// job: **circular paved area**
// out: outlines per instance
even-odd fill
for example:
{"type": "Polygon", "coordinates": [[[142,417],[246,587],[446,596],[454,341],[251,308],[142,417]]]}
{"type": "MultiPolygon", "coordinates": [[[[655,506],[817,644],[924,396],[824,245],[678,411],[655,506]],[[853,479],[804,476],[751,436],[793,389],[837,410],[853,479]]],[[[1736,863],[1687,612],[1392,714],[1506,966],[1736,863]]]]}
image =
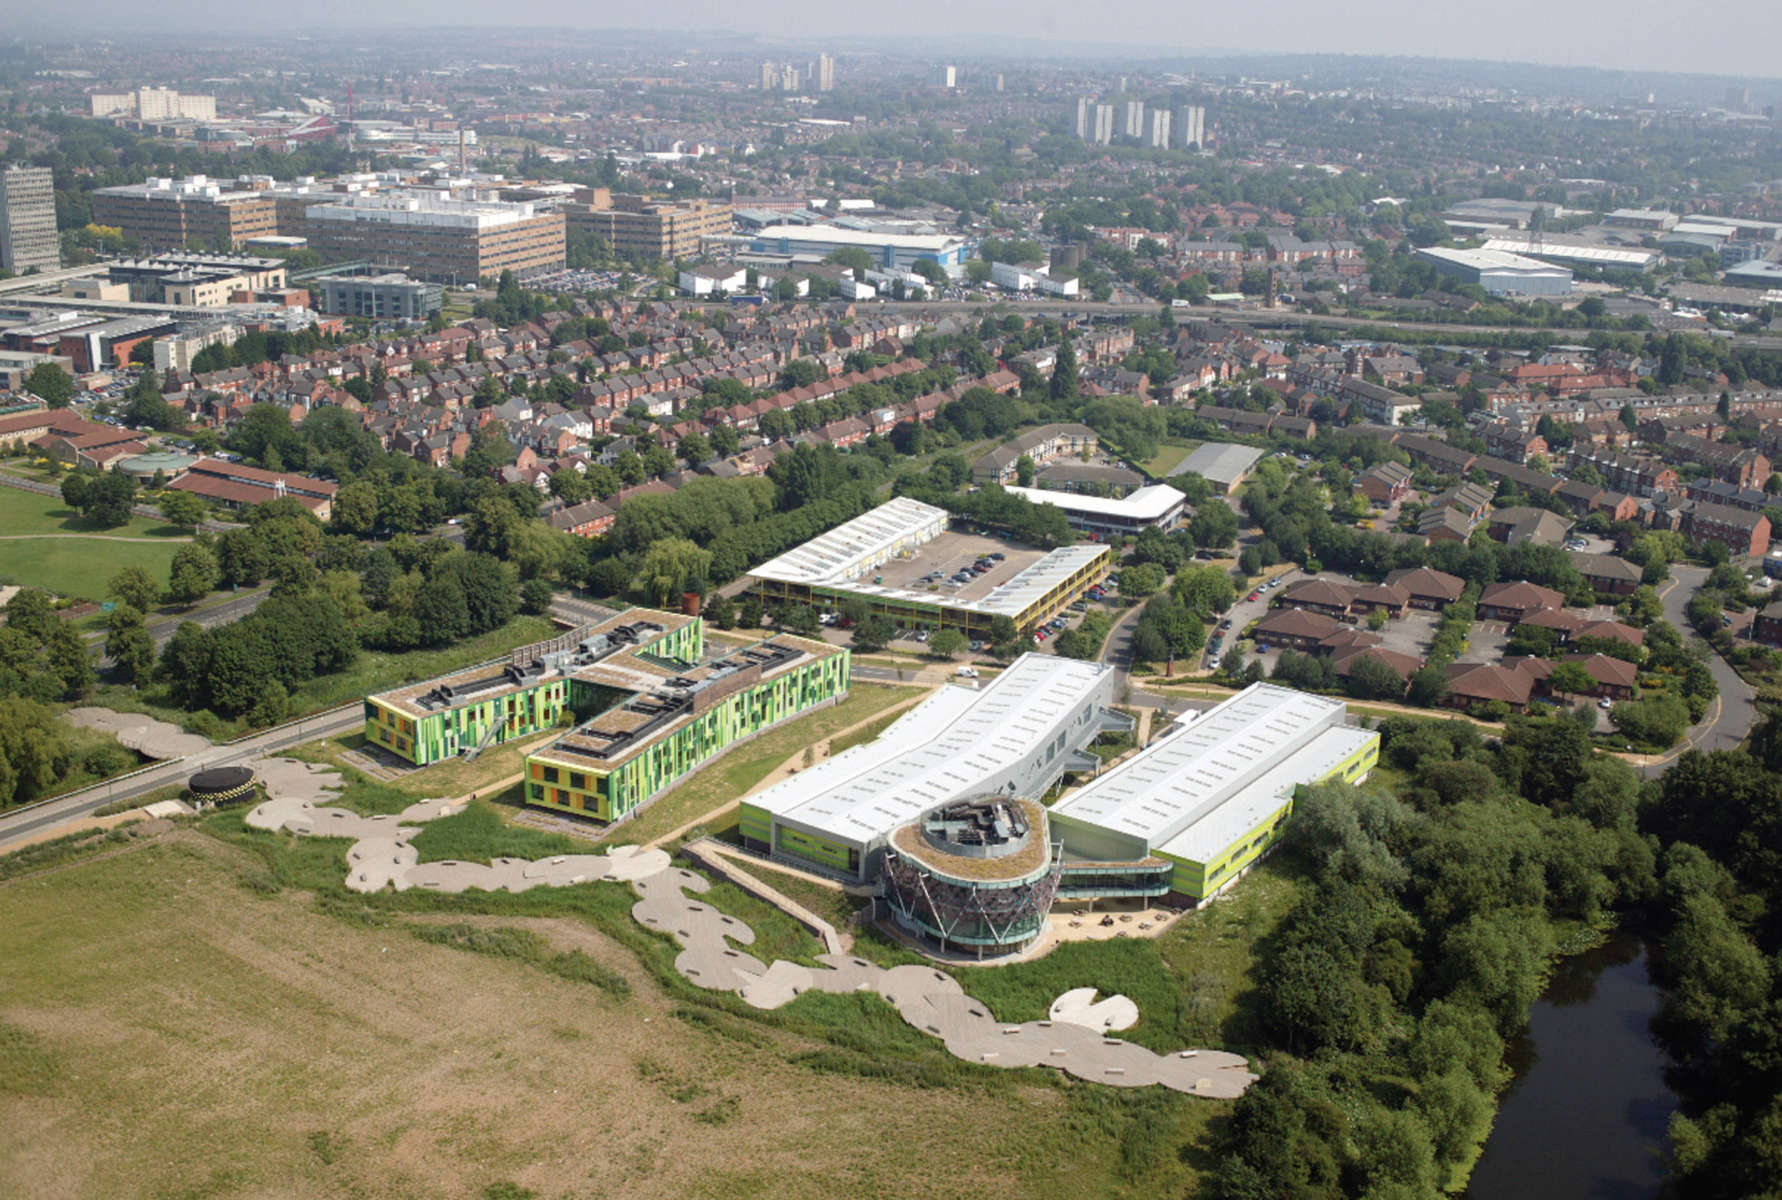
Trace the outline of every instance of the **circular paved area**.
{"type": "Polygon", "coordinates": [[[142,714],[117,712],[108,708],[93,706],[83,706],[68,710],[66,717],[75,725],[111,734],[123,745],[155,760],[178,759],[198,753],[212,746],[209,739],[183,731],[176,725],[142,714]]]}

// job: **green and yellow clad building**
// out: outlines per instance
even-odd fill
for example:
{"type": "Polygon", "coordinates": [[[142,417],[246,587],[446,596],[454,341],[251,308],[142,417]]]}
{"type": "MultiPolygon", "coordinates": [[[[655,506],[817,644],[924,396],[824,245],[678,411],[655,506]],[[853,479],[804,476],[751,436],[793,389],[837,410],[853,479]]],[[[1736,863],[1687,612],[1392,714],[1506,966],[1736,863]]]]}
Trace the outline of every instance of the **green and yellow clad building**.
{"type": "Polygon", "coordinates": [[[424,765],[551,729],[574,717],[580,723],[526,759],[526,803],[610,821],[630,815],[665,787],[731,746],[782,721],[846,697],[852,667],[849,651],[816,640],[777,636],[708,653],[702,619],[652,610],[630,610],[607,620],[513,652],[507,662],[475,668],[365,699],[366,739],[416,765],[424,765]]]}

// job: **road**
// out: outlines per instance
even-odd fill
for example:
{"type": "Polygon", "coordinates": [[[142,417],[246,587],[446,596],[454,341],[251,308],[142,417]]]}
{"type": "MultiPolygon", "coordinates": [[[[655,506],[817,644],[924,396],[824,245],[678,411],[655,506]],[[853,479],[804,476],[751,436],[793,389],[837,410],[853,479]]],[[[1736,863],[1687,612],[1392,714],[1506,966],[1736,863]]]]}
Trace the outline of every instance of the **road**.
{"type": "MultiPolygon", "coordinates": [[[[1175,320],[1210,319],[1226,324],[1278,328],[1318,326],[1333,329],[1367,328],[1443,334],[1531,334],[1575,339],[1590,331],[1573,328],[1544,328],[1434,322],[1403,322],[1362,317],[1319,315],[1286,309],[1236,309],[1219,306],[1197,306],[1171,309],[1175,320]]],[[[860,305],[861,311],[950,314],[979,311],[1038,315],[1081,314],[1120,316],[1154,315],[1161,309],[1161,302],[1153,300],[1131,303],[1066,300],[999,299],[967,301],[883,301],[860,305]]],[[[1761,350],[1782,349],[1782,337],[1738,334],[1729,339],[1732,344],[1761,350]]]]}
{"type": "Polygon", "coordinates": [[[116,800],[136,798],[172,784],[178,784],[203,767],[238,764],[249,759],[321,738],[333,736],[362,727],[364,718],[362,705],[355,703],[274,728],[231,744],[214,746],[192,756],[155,765],[127,779],[103,783],[0,818],[0,850],[59,824],[86,817],[116,800]]]}
{"type": "MultiPolygon", "coordinates": [[[[1719,696],[1712,702],[1702,723],[1689,730],[1684,741],[1661,761],[1643,768],[1641,772],[1650,779],[1662,774],[1672,758],[1691,748],[1707,751],[1735,748],[1742,741],[1757,721],[1759,715],[1754,703],[1756,693],[1719,654],[1709,651],[1707,663],[1719,690],[1719,696]]],[[[1691,630],[1685,611],[1689,601],[1706,580],[1709,571],[1701,567],[1673,565],[1671,569],[1672,580],[1660,591],[1665,619],[1688,638],[1691,630]]]]}

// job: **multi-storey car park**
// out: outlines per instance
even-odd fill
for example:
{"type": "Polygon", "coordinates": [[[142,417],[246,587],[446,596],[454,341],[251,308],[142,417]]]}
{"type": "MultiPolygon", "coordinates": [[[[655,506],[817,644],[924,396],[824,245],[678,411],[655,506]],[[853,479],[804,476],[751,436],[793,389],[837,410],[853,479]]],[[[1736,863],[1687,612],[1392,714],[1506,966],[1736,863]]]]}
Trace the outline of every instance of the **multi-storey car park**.
{"type": "Polygon", "coordinates": [[[633,610],[512,653],[506,662],[473,668],[365,699],[367,740],[419,766],[548,730],[573,714],[581,723],[526,759],[526,803],[610,822],[630,815],[669,784],[733,745],[782,721],[846,697],[850,679],[850,653],[818,641],[778,636],[750,645],[729,645],[708,651],[701,619],[651,610],[633,610]]]}
{"type": "Polygon", "coordinates": [[[974,638],[990,639],[993,619],[1007,616],[1024,635],[1064,610],[1108,576],[1111,559],[1106,545],[1067,546],[1047,553],[1012,549],[991,569],[960,582],[945,572],[949,563],[963,567],[978,559],[969,538],[949,531],[949,514],[942,508],[900,496],[760,566],[750,573],[756,590],[768,604],[791,602],[831,608],[851,599],[863,602],[869,611],[909,628],[954,628],[974,638]]]}
{"type": "Polygon", "coordinates": [[[1276,842],[1299,786],[1334,779],[1361,782],[1378,758],[1378,734],[1346,725],[1343,703],[1266,684],[1257,684],[1203,713],[1186,713],[1149,747],[1045,808],[1036,802],[1068,771],[1093,773],[1100,764],[1084,750],[1098,733],[1131,725],[1110,706],[1111,671],[1094,665],[1027,654],[983,690],[946,687],[869,742],[774,785],[742,802],[739,828],[748,849],[852,882],[876,884],[888,912],[905,928],[951,949],[983,954],[1015,951],[1038,937],[1053,899],[1140,899],[1195,906],[1231,884],[1276,842]]]}

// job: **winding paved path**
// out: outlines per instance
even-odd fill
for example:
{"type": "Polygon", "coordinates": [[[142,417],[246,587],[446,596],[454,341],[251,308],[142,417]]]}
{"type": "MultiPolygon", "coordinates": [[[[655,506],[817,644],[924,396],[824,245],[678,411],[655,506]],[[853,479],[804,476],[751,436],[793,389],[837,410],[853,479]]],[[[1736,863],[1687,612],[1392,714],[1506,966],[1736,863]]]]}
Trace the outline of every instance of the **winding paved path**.
{"type": "Polygon", "coordinates": [[[1234,1099],[1257,1080],[1242,1055],[1193,1048],[1163,1055],[1106,1034],[1111,1027],[1130,1025],[1139,1015],[1129,1000],[1116,996],[1092,1005],[1093,991],[1067,993],[1052,1007],[1052,1019],[1014,1024],[999,1023],[985,1005],[967,996],[956,978],[931,966],[905,965],[887,969],[859,957],[829,952],[818,956],[819,968],[783,960],[766,963],[743,950],[756,940],[750,926],[688,895],[709,891],[705,877],[672,865],[668,852],[625,845],[603,854],[564,855],[533,861],[503,857],[486,864],[452,861],[420,862],[412,841],[421,824],[462,811],[462,800],[422,800],[393,816],[366,816],[320,803],[339,794],[343,784],[334,768],[285,758],[261,758],[252,763],[270,798],[247,813],[248,827],[307,836],[352,838],[346,887],[360,893],[417,888],[453,893],[472,889],[513,892],[599,882],[629,883],[639,898],[631,911],[638,923],[673,939],[681,948],[674,967],[700,988],[735,993],[756,1009],[776,1009],[805,992],[875,992],[914,1027],[941,1040],[955,1057],[997,1067],[1052,1066],[1087,1081],[1118,1087],[1164,1086],[1190,1095],[1234,1099]]]}

